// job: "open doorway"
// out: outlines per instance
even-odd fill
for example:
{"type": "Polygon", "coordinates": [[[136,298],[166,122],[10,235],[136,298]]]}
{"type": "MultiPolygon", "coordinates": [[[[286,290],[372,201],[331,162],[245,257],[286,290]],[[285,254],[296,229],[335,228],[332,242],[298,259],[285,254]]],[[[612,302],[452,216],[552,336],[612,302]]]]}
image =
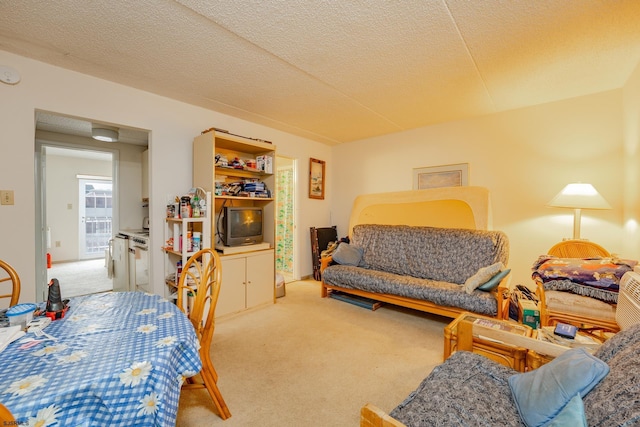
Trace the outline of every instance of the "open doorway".
{"type": "Polygon", "coordinates": [[[105,253],[108,249],[112,234],[114,218],[112,185],[114,165],[114,153],[80,148],[54,146],[43,144],[42,151],[45,168],[43,170],[45,203],[44,207],[47,235],[47,282],[53,278],[59,280],[62,295],[66,298],[93,293],[109,291],[113,289],[112,278],[107,268],[105,253]]]}
{"type": "Polygon", "coordinates": [[[109,241],[123,228],[139,228],[148,214],[148,200],[143,200],[143,171],[149,174],[149,168],[143,168],[144,154],[149,144],[149,131],[115,125],[102,125],[96,121],[39,111],[35,113],[36,127],[35,141],[36,203],[36,296],[39,301],[47,298],[47,284],[50,278],[58,278],[63,298],[115,289],[109,269],[108,255],[109,241]],[[119,140],[110,142],[91,138],[97,123],[100,128],[116,129],[119,140]]]}

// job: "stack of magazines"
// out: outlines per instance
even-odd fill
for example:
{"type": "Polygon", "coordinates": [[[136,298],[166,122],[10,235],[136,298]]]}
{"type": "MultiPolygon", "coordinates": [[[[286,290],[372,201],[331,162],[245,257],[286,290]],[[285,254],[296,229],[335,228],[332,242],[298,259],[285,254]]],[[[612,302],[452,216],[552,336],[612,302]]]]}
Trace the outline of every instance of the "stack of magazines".
{"type": "Polygon", "coordinates": [[[577,334],[574,339],[570,339],[562,337],[554,333],[554,326],[545,326],[537,330],[537,336],[539,340],[545,341],[571,348],[580,347],[584,347],[587,351],[592,352],[595,350],[602,344],[594,338],[584,334],[577,334]]]}

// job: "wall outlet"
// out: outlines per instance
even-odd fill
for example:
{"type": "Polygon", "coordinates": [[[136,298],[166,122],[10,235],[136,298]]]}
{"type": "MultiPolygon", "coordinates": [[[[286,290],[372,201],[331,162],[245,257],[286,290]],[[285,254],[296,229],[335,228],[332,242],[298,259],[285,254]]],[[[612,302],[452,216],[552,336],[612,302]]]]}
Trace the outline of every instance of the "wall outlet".
{"type": "Polygon", "coordinates": [[[14,205],[14,191],[12,190],[0,190],[0,204],[3,205],[14,205]]]}
{"type": "Polygon", "coordinates": [[[55,241],[55,247],[61,247],[61,241],[55,241]]]}

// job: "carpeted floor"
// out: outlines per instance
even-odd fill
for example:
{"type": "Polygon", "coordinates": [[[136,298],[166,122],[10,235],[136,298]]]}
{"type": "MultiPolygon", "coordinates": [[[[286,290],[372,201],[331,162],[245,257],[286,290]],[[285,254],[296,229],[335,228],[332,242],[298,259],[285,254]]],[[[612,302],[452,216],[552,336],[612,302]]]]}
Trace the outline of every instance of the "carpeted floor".
{"type": "Polygon", "coordinates": [[[51,268],[47,270],[48,281],[53,278],[57,278],[60,284],[62,298],[67,298],[94,293],[110,291],[113,289],[112,279],[108,278],[104,259],[99,259],[59,263],[54,263],[51,268]]]}
{"type": "Polygon", "coordinates": [[[287,283],[285,297],[277,299],[277,303],[217,321],[212,348],[212,359],[219,376],[218,385],[233,417],[223,422],[217,415],[206,390],[185,390],[181,395],[177,426],[358,426],[360,407],[369,401],[388,412],[399,404],[442,359],[443,347],[443,328],[452,320],[386,305],[374,311],[329,298],[321,299],[319,283],[312,280],[287,283]]]}

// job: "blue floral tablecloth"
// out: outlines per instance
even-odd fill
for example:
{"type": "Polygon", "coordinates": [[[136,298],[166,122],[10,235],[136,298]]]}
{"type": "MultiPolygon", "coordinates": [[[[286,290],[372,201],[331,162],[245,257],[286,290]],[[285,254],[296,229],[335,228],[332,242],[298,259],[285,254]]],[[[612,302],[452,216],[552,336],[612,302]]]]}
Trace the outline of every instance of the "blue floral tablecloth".
{"type": "MultiPolygon", "coordinates": [[[[7,347],[0,355],[0,400],[13,414],[19,425],[128,426],[175,426],[180,390],[185,377],[193,376],[200,371],[199,343],[189,320],[174,304],[159,296],[136,292],[100,294],[72,299],[64,318],[53,322],[44,330],[57,341],[46,340],[35,344],[18,340],[7,347]]],[[[39,338],[28,332],[25,338],[39,338]]]]}

